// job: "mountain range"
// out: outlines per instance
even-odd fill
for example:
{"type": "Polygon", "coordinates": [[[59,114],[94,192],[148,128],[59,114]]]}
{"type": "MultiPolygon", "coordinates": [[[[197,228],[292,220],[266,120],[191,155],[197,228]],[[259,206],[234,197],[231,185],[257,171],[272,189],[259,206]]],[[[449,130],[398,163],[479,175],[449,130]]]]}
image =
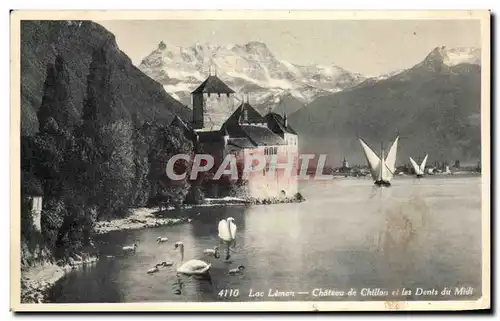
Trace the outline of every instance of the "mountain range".
{"type": "Polygon", "coordinates": [[[275,107],[283,100],[302,107],[316,98],[352,87],[363,81],[367,78],[359,74],[350,72],[336,65],[312,65],[306,66],[294,64],[276,57],[264,43],[258,42],[221,46],[222,45],[196,43],[189,47],[181,47],[168,45],[163,41],[138,65],[139,69],[152,78],[162,84],[167,92],[186,105],[190,105],[190,93],[206,79],[210,72],[215,73],[236,92],[241,94],[248,93],[250,101],[254,107],[263,112],[275,107]]]}
{"type": "Polygon", "coordinates": [[[433,161],[452,161],[456,159],[463,161],[478,162],[481,154],[481,102],[480,95],[481,81],[480,50],[475,48],[456,48],[436,47],[421,62],[410,68],[379,79],[367,79],[358,85],[337,93],[320,97],[289,116],[289,122],[300,135],[301,152],[328,153],[330,162],[337,166],[345,156],[351,163],[364,164],[365,160],[357,137],[364,138],[378,153],[382,142],[387,147],[399,132],[401,139],[398,152],[398,164],[408,163],[408,157],[422,157],[429,152],[429,164],[433,161]]]}
{"type": "Polygon", "coordinates": [[[67,107],[74,121],[80,117],[92,53],[98,48],[105,48],[113,93],[113,108],[117,118],[137,116],[141,119],[169,122],[177,115],[186,120],[191,120],[189,93],[208,77],[208,67],[238,93],[249,94],[250,103],[263,113],[272,108],[275,112],[288,114],[290,123],[300,135],[301,152],[328,153],[330,163],[338,164],[345,155],[353,164],[365,162],[356,137],[360,136],[377,148],[382,140],[388,144],[395,136],[397,132],[401,133],[400,160],[429,153],[429,160],[458,159],[476,161],[480,158],[481,143],[480,126],[480,84],[481,67],[480,50],[476,48],[453,48],[437,47],[414,66],[377,77],[368,77],[348,71],[338,66],[301,66],[280,59],[273,54],[265,44],[258,42],[223,46],[197,43],[190,47],[181,48],[170,46],[162,41],[136,68],[127,55],[118,48],[114,35],[99,24],[88,21],[24,21],[21,25],[21,129],[23,134],[32,135],[38,131],[36,113],[41,103],[48,64],[53,63],[57,54],[63,57],[69,72],[69,91],[71,95],[67,107]]]}

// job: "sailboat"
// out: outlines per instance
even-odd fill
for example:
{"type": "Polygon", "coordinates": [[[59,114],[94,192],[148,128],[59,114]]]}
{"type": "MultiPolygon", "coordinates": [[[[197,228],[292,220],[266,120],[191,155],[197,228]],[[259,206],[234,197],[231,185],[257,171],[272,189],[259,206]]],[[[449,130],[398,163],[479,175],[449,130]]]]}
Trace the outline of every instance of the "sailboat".
{"type": "Polygon", "coordinates": [[[417,178],[419,178],[423,177],[427,160],[428,156],[427,154],[424,159],[420,165],[418,165],[412,157],[409,157],[411,163],[413,167],[417,178]]]}
{"type": "Polygon", "coordinates": [[[394,176],[395,170],[395,164],[398,144],[399,134],[392,143],[386,158],[385,153],[383,148],[383,144],[381,144],[381,158],[360,138],[359,139],[371,173],[372,177],[375,181],[374,184],[380,187],[387,187],[392,186],[390,182],[394,176]]]}

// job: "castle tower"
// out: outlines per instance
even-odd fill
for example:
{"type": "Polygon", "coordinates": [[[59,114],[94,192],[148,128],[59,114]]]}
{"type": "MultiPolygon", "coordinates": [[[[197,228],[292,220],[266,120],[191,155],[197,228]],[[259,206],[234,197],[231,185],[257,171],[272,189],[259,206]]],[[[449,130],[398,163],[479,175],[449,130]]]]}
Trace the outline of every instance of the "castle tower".
{"type": "Polygon", "coordinates": [[[342,162],[342,168],[349,168],[349,164],[345,157],[344,158],[342,162]]]}
{"type": "Polygon", "coordinates": [[[209,74],[209,77],[197,88],[192,93],[193,115],[192,125],[194,129],[198,129],[219,130],[227,118],[231,115],[234,110],[234,91],[215,75],[209,74]]]}

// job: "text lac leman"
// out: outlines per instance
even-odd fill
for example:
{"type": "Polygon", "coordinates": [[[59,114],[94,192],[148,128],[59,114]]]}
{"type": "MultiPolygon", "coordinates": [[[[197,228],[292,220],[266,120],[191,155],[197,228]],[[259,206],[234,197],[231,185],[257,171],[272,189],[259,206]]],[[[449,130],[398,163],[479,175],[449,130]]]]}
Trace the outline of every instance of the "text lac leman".
{"type": "MultiPolygon", "coordinates": [[[[311,294],[316,297],[321,296],[337,296],[341,297],[346,295],[345,291],[333,289],[326,289],[316,288],[310,292],[308,291],[300,292],[302,291],[280,291],[276,289],[269,289],[267,293],[267,297],[295,297],[296,295],[300,295],[311,294]]],[[[256,291],[253,289],[249,289],[249,297],[262,297],[266,296],[266,293],[262,291],[256,291]]]]}

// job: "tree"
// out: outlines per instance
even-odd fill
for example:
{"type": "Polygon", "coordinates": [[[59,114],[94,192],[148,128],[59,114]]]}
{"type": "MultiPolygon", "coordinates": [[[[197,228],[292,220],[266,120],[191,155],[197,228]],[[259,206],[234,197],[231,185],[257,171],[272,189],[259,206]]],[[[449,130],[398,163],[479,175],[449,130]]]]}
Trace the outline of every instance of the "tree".
{"type": "Polygon", "coordinates": [[[149,156],[150,164],[149,178],[152,186],[152,193],[150,203],[155,205],[162,204],[172,205],[177,207],[184,203],[190,188],[189,176],[192,163],[193,143],[185,137],[183,131],[175,126],[170,127],[163,127],[158,130],[156,139],[149,156]],[[176,162],[174,169],[178,174],[186,173],[185,178],[180,180],[173,180],[168,177],[166,171],[168,162],[175,154],[181,154],[190,155],[190,161],[180,160],[176,162]]]}
{"type": "Polygon", "coordinates": [[[65,128],[69,127],[69,102],[70,98],[69,79],[69,75],[64,60],[59,54],[56,58],[54,63],[49,63],[47,66],[47,75],[44,84],[44,92],[41,105],[37,115],[41,133],[57,131],[59,127],[65,128]]]}

